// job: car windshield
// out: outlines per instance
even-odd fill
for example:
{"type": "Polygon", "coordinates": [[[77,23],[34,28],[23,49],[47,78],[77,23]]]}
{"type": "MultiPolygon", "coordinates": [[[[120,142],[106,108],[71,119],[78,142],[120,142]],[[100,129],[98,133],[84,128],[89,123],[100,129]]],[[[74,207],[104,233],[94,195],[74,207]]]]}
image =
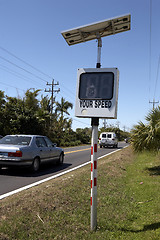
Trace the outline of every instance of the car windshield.
{"type": "Polygon", "coordinates": [[[108,134],[107,137],[110,138],[112,137],[112,134],[108,134]]]}
{"type": "Polygon", "coordinates": [[[29,145],[31,140],[31,137],[23,136],[6,136],[1,139],[0,140],[0,144],[4,144],[9,145],[7,144],[12,145],[29,145]]]}
{"type": "Polygon", "coordinates": [[[102,138],[106,138],[106,134],[102,134],[102,138]]]}

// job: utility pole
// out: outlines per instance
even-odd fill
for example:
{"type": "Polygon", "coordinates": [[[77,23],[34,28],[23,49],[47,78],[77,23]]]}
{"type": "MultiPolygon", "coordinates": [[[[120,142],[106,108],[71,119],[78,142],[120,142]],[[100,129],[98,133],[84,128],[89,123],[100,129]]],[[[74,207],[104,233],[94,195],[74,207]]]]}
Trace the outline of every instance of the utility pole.
{"type": "Polygon", "coordinates": [[[58,90],[54,90],[54,86],[59,85],[59,82],[55,83],[54,84],[54,79],[53,79],[51,84],[50,85],[47,81],[47,84],[45,85],[50,86],[52,87],[48,89],[49,90],[45,89],[45,92],[50,92],[51,94],[51,115],[53,112],[53,104],[55,99],[54,94],[54,92],[57,92],[57,94],[60,90],[60,88],[56,89],[58,90]]]}
{"type": "Polygon", "coordinates": [[[153,111],[155,108],[155,104],[160,102],[158,101],[156,102],[154,98],[152,103],[151,101],[148,102],[153,104],[153,111]]]}
{"type": "Polygon", "coordinates": [[[107,122],[106,124],[106,119],[103,119],[103,126],[106,130],[107,122]]]}

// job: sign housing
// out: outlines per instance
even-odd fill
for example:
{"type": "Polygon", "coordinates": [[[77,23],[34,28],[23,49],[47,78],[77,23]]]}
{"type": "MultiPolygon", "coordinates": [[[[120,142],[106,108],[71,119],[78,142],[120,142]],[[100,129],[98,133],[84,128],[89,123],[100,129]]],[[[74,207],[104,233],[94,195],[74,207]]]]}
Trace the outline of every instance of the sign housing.
{"type": "Polygon", "coordinates": [[[75,108],[75,117],[90,118],[94,117],[101,118],[113,119],[117,118],[117,110],[118,94],[119,76],[119,72],[117,68],[82,68],[78,69],[77,80],[76,103],[75,108]]]}

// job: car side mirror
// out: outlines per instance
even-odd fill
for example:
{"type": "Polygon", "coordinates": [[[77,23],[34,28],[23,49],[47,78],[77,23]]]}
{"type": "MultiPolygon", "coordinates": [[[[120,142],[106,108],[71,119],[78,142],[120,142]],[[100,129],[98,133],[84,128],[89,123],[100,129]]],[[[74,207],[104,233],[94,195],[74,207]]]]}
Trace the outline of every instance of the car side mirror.
{"type": "Polygon", "coordinates": [[[57,147],[57,144],[55,143],[53,143],[53,147],[57,147]]]}

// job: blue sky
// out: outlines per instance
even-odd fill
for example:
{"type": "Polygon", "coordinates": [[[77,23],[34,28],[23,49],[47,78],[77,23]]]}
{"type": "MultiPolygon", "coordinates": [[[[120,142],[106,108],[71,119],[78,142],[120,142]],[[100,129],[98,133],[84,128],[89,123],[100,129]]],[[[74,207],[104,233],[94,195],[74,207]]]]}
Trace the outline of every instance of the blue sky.
{"type": "MultiPolygon", "coordinates": [[[[151,0],[91,0],[83,0],[79,1],[71,0],[66,1],[62,0],[57,1],[53,0],[0,0],[0,30],[1,34],[0,43],[0,89],[10,96],[18,96],[23,97],[26,90],[30,88],[42,89],[41,94],[45,95],[44,88],[48,89],[47,82],[51,83],[52,79],[59,82],[60,93],[56,94],[56,100],[60,101],[62,96],[67,100],[75,104],[77,72],[77,68],[92,68],[96,67],[97,55],[97,44],[96,40],[72,46],[68,46],[61,34],[62,31],[93,23],[99,21],[131,13],[131,30],[126,32],[102,38],[102,55],[101,59],[102,67],[117,67],[120,73],[119,84],[118,113],[118,118],[115,120],[107,120],[108,124],[115,124],[119,123],[121,128],[129,129],[140,120],[144,121],[145,116],[152,107],[149,101],[153,101],[154,96],[156,101],[160,101],[160,80],[157,74],[160,49],[159,45],[160,41],[160,32],[159,28],[160,16],[159,14],[160,4],[159,0],[152,0],[151,29],[150,26],[150,4],[151,0]],[[11,55],[10,52],[46,74],[42,74],[11,55]]],[[[74,117],[74,109],[70,111],[70,117],[73,118],[73,129],[80,127],[90,127],[90,119],[79,119],[74,117]]],[[[100,127],[102,127],[102,120],[100,120],[100,127]]]]}

